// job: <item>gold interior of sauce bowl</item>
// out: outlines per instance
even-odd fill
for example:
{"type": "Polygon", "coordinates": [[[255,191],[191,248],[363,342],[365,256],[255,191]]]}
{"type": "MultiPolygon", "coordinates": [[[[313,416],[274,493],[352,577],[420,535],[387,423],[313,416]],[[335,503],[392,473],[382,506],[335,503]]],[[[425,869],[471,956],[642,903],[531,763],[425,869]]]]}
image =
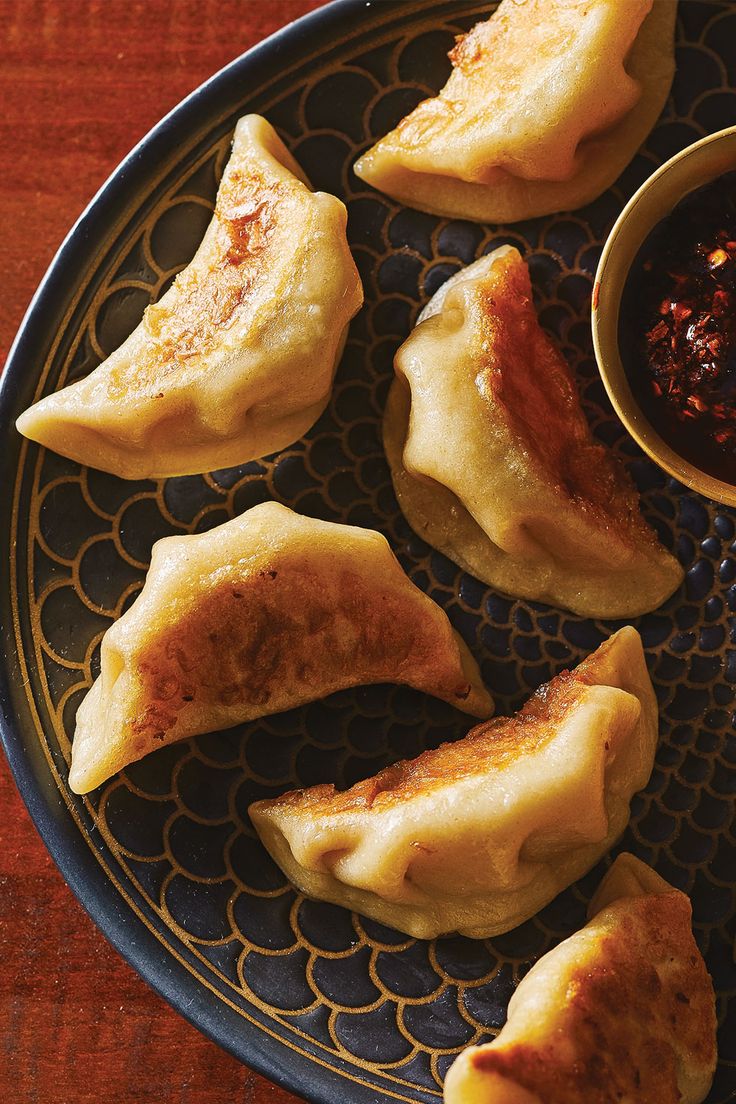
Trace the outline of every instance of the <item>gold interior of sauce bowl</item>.
{"type": "Polygon", "coordinates": [[[736,506],[736,485],[725,482],[699,469],[680,456],[655,430],[643,414],[632,393],[620,354],[618,333],[620,304],[630,269],[644,241],[655,227],[687,194],[736,168],[736,127],[731,127],[706,137],[677,154],[653,174],[632,197],[617,220],[606,242],[597,270],[594,287],[592,311],[592,335],[598,367],[606,390],[619,418],[644,451],[666,471],[687,486],[717,501],[736,506]]]}

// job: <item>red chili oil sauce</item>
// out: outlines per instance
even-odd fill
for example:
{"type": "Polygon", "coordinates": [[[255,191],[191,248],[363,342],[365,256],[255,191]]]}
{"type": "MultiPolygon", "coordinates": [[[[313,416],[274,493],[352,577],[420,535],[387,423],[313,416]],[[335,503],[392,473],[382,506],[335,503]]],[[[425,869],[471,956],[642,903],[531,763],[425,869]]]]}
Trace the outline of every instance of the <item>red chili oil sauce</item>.
{"type": "Polygon", "coordinates": [[[709,474],[730,483],[736,482],[736,172],[729,173],[688,195],[649,235],[633,263],[622,298],[619,326],[619,346],[633,394],[651,425],[679,455],[709,474]]]}

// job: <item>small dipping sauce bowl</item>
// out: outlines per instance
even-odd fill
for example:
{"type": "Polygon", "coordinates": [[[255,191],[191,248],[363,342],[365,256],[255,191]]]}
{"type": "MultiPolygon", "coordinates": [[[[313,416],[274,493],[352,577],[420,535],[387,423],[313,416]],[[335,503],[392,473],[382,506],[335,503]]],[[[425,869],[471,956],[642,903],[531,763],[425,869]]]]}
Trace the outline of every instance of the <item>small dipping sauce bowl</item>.
{"type": "Polygon", "coordinates": [[[649,456],[683,484],[717,501],[736,506],[736,345],[728,352],[729,339],[736,331],[736,317],[730,308],[736,297],[736,201],[736,126],[703,138],[671,158],[644,183],[626,205],[608,237],[596,273],[592,305],[592,335],[598,367],[611,402],[627,430],[649,456]],[[719,198],[731,209],[731,225],[716,240],[711,232],[716,224],[719,198]],[[701,250],[688,252],[688,237],[710,222],[701,250]],[[717,282],[727,272],[734,289],[734,297],[717,282]],[[733,174],[720,195],[718,178],[733,174]],[[682,257],[677,253],[682,236],[682,257]]]}

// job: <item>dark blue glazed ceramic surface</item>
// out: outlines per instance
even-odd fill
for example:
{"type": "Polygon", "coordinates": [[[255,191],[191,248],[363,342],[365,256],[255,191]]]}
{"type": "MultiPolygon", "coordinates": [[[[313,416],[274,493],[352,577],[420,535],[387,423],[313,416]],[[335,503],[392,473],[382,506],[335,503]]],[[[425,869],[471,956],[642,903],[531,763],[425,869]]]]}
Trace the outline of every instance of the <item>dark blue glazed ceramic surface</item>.
{"type": "Polygon", "coordinates": [[[402,687],[376,686],[345,692],[292,712],[164,749],[82,799],[70,793],[66,782],[75,711],[98,670],[99,639],[139,592],[156,538],[210,528],[268,498],[306,514],[376,528],[385,533],[410,577],[442,605],[471,648],[502,713],[516,710],[539,684],[578,661],[617,626],[496,594],[417,539],[398,511],[381,445],[380,422],[395,353],[425,301],[452,272],[503,242],[515,243],[529,260],[541,320],[575,367],[585,409],[598,437],[625,459],[642,493],[644,513],[686,568],[686,583],[664,607],[638,620],[661,707],[661,743],[650,785],[633,801],[631,825],[621,842],[693,898],[695,933],[717,986],[721,1061],[709,1104],[736,1099],[735,883],[736,514],[685,490],[642,456],[613,417],[594,366],[589,327],[590,286],[603,241],[624,202],[657,165],[698,137],[736,122],[736,12],[730,2],[681,2],[676,83],[659,125],[613,189],[583,210],[503,227],[444,220],[401,207],[363,184],[351,173],[353,159],[447,78],[452,38],[489,13],[490,4],[430,1],[368,4],[344,0],[294,25],[218,74],[163,122],[120,167],[64,244],[29,312],[6,370],[0,406],[6,445],[2,485],[2,727],[5,746],[21,790],[58,865],[100,926],[136,968],[184,1014],[247,1063],[313,1101],[438,1101],[444,1072],[461,1048],[496,1034],[515,986],[536,958],[584,923],[585,906],[608,860],[519,929],[487,942],[448,937],[427,944],[295,893],[265,854],[247,819],[249,801],[324,780],[348,785],[386,764],[465,733],[469,719],[402,687]],[[334,192],[349,205],[349,236],[365,286],[366,305],[353,323],[329,409],[303,441],[267,460],[196,477],[133,484],[76,465],[18,439],[12,420],[33,400],[85,374],[118,345],[192,255],[209,219],[235,119],[254,110],[272,121],[316,187],[334,192]]]}

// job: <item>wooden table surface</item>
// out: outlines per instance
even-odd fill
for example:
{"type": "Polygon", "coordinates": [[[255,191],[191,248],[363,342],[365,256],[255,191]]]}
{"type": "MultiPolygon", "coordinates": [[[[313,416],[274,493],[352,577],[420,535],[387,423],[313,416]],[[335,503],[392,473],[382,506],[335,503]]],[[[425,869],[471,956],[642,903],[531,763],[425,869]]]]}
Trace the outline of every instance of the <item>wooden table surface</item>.
{"type": "MultiPolygon", "coordinates": [[[[165,112],[221,66],[286,23],[319,6],[324,0],[0,0],[0,244],[3,287],[0,296],[0,355],[3,362],[33,292],[70,225],[119,161],[165,112]]],[[[62,880],[32,824],[0,752],[0,1089],[7,1104],[216,1104],[245,1101],[254,1104],[288,1104],[298,1100],[237,1063],[182,1019],[147,986],[107,943],[62,880]]]]}

